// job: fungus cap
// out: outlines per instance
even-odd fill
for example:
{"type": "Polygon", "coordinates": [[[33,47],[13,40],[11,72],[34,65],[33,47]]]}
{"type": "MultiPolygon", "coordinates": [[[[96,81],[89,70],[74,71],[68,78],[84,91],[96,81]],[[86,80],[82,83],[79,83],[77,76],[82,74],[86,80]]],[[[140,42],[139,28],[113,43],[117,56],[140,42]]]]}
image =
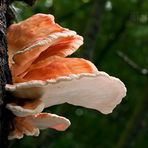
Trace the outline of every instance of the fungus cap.
{"type": "Polygon", "coordinates": [[[17,75],[26,70],[33,62],[37,62],[43,58],[51,56],[56,55],[64,57],[70,55],[78,49],[83,43],[83,39],[81,36],[77,35],[75,31],[72,31],[68,29],[64,28],[60,26],[54,22],[54,17],[51,15],[41,14],[37,14],[17,24],[14,24],[9,27],[7,31],[8,48],[9,58],[9,64],[13,75],[17,75]]]}

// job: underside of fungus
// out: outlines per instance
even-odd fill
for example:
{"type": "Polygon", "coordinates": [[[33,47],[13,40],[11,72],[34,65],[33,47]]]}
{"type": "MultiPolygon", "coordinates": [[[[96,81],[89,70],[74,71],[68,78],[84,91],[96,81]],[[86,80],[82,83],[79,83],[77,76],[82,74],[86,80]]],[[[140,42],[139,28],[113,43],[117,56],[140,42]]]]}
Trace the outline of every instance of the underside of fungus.
{"type": "Polygon", "coordinates": [[[43,109],[54,105],[66,103],[93,109],[105,114],[111,113],[114,108],[118,105],[126,94],[126,89],[123,83],[117,78],[110,76],[104,72],[98,71],[94,64],[87,60],[80,58],[66,58],[66,56],[70,55],[78,49],[83,43],[83,38],[75,33],[76,32],[63,28],[54,22],[54,17],[51,15],[37,14],[17,24],[14,24],[9,27],[7,34],[8,42],[9,64],[13,79],[13,85],[7,84],[5,89],[13,94],[16,99],[7,105],[7,108],[13,112],[17,116],[14,120],[14,130],[10,132],[9,139],[22,138],[24,134],[38,136],[39,134],[39,129],[51,128],[62,131],[66,129],[70,124],[69,120],[63,117],[47,113],[41,113],[43,109]]]}
{"type": "Polygon", "coordinates": [[[59,131],[63,131],[67,129],[70,125],[71,124],[69,120],[65,118],[54,114],[46,113],[42,113],[32,116],[20,117],[16,117],[14,120],[14,130],[10,133],[8,138],[10,139],[10,140],[15,138],[19,139],[23,138],[24,135],[31,136],[38,136],[40,132],[39,133],[39,129],[43,129],[50,128],[55,129],[59,131]]]}
{"type": "MultiPolygon", "coordinates": [[[[52,79],[44,81],[39,80],[35,80],[22,83],[20,83],[13,85],[7,85],[6,88],[8,91],[12,92],[13,95],[19,98],[29,98],[31,99],[40,98],[45,107],[46,108],[55,105],[65,103],[67,103],[79,106],[95,109],[105,114],[111,113],[115,106],[120,103],[122,99],[125,95],[125,91],[124,84],[118,79],[110,76],[103,72],[99,72],[95,74],[85,74],[71,75],[63,77],[59,77],[56,79],[52,79]]],[[[21,109],[16,104],[10,109],[18,116],[24,116],[25,111],[27,114],[28,110],[27,107],[23,109],[23,105],[21,109]],[[21,114],[22,111],[22,115],[21,114]]],[[[30,112],[30,114],[34,114],[34,108],[32,108],[32,112],[30,112]]],[[[37,112],[40,112],[40,108],[39,106],[39,111],[37,112]]],[[[30,105],[31,107],[31,102],[30,105]]]]}

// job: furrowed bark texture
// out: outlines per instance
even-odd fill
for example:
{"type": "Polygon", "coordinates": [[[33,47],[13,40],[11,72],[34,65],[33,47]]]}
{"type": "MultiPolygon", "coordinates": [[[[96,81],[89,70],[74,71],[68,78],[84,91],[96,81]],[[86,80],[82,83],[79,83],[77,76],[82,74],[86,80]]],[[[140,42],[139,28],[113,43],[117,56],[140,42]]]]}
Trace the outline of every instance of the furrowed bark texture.
{"type": "MultiPolygon", "coordinates": [[[[7,83],[11,83],[11,75],[8,64],[7,46],[6,37],[7,20],[8,12],[8,7],[9,3],[8,0],[0,0],[0,148],[7,148],[8,146],[8,134],[10,130],[10,124],[13,118],[13,114],[8,110],[5,107],[6,104],[9,97],[5,90],[5,86],[7,83]]],[[[8,21],[10,22],[10,18],[8,21]]]]}

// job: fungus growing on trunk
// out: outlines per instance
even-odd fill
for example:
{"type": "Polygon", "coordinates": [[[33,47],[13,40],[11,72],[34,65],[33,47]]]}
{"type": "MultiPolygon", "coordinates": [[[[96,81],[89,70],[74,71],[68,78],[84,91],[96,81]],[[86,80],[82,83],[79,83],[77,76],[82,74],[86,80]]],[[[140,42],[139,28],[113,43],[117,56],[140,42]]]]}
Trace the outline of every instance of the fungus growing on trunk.
{"type": "Polygon", "coordinates": [[[67,103],[97,110],[105,114],[111,113],[114,108],[118,105],[126,94],[126,89],[123,83],[117,78],[110,76],[104,72],[98,71],[94,64],[87,60],[80,58],[66,58],[66,56],[70,55],[78,49],[83,43],[83,38],[75,33],[76,32],[63,28],[54,22],[54,17],[51,15],[37,14],[17,24],[14,24],[9,27],[7,35],[8,41],[9,63],[13,78],[13,85],[7,84],[6,86],[6,90],[11,92],[17,99],[6,105],[8,109],[9,109],[17,116],[14,121],[15,125],[14,131],[11,132],[9,137],[10,139],[23,137],[24,134],[37,136],[39,133],[39,129],[42,129],[50,127],[59,130],[65,130],[70,124],[68,119],[47,113],[41,113],[43,109],[58,104],[67,103]]]}

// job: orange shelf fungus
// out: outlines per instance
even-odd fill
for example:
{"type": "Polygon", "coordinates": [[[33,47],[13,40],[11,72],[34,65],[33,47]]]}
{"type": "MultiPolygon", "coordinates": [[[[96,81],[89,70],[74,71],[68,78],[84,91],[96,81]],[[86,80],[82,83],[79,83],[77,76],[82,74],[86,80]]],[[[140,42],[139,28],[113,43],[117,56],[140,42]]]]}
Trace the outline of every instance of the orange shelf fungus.
{"type": "Polygon", "coordinates": [[[110,76],[106,73],[98,70],[92,62],[81,58],[66,58],[66,56],[70,55],[78,49],[83,43],[83,38],[75,33],[76,32],[63,28],[54,22],[54,17],[51,15],[41,14],[37,14],[17,24],[14,24],[9,27],[7,33],[8,45],[9,63],[13,79],[13,85],[7,84],[5,89],[10,92],[17,98],[14,102],[7,104],[7,108],[13,112],[17,116],[14,120],[14,130],[10,132],[9,139],[22,138],[24,134],[38,136],[39,134],[39,129],[52,128],[62,131],[68,128],[70,122],[68,119],[47,113],[41,113],[43,109],[58,104],[67,103],[97,110],[105,114],[111,113],[114,108],[122,101],[122,99],[126,94],[126,89],[123,83],[117,78],[110,76]]]}

